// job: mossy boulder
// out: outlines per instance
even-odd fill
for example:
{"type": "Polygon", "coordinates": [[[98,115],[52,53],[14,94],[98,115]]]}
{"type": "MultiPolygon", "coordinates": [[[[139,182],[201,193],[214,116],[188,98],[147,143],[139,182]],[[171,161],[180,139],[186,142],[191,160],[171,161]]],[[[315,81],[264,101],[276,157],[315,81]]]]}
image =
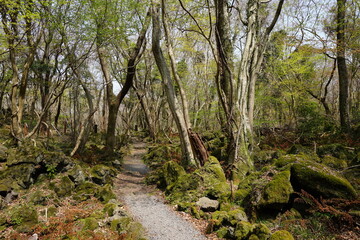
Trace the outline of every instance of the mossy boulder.
{"type": "Polygon", "coordinates": [[[254,229],[254,225],[249,222],[245,221],[241,221],[237,223],[235,230],[235,234],[236,239],[241,240],[243,240],[248,239],[248,238],[254,229]]]}
{"type": "Polygon", "coordinates": [[[284,206],[288,204],[290,196],[293,192],[293,188],[290,182],[290,171],[286,170],[281,172],[274,176],[272,180],[268,183],[267,183],[262,192],[261,199],[260,197],[259,205],[260,209],[272,209],[281,210],[284,206]]]}
{"type": "Polygon", "coordinates": [[[87,175],[86,171],[81,166],[77,165],[76,165],[69,171],[68,172],[68,177],[74,182],[76,186],[86,181],[89,177],[87,175]]]}
{"type": "Polygon", "coordinates": [[[299,191],[302,189],[306,191],[315,196],[321,196],[325,198],[338,198],[353,199],[357,197],[357,193],[350,183],[345,179],[339,176],[324,166],[319,164],[309,163],[294,163],[291,167],[291,183],[295,191],[299,191]]]}
{"type": "Polygon", "coordinates": [[[75,188],[73,195],[73,198],[78,201],[84,201],[90,198],[98,193],[100,187],[98,185],[91,182],[86,181],[81,183],[75,188]]]}
{"type": "Polygon", "coordinates": [[[329,155],[326,155],[322,158],[321,163],[331,168],[338,169],[343,169],[347,167],[348,166],[347,161],[343,159],[339,159],[333,156],[329,155]]]}
{"type": "Polygon", "coordinates": [[[95,195],[95,197],[99,199],[100,201],[104,203],[108,203],[111,199],[116,199],[116,196],[112,189],[112,186],[109,184],[107,184],[99,189],[99,190],[95,195]]]}
{"type": "Polygon", "coordinates": [[[257,236],[259,240],[264,240],[268,239],[270,235],[270,231],[268,227],[264,224],[260,223],[261,224],[255,224],[255,225],[254,229],[252,233],[257,236]]]}
{"type": "Polygon", "coordinates": [[[336,143],[335,144],[331,144],[319,146],[317,149],[317,154],[321,157],[328,155],[341,159],[348,160],[352,160],[356,157],[356,153],[354,149],[348,148],[340,144],[336,143]]]}
{"type": "Polygon", "coordinates": [[[231,226],[235,227],[238,222],[243,221],[247,222],[248,220],[246,214],[243,210],[239,209],[233,209],[235,210],[227,211],[217,211],[212,214],[212,220],[214,229],[218,229],[222,226],[231,226]]]}
{"type": "Polygon", "coordinates": [[[33,227],[38,223],[38,216],[37,212],[34,207],[33,207],[29,205],[21,205],[10,209],[9,210],[8,214],[10,218],[11,222],[11,223],[18,232],[30,232],[33,227]]]}
{"type": "Polygon", "coordinates": [[[198,188],[199,188],[201,183],[201,179],[198,175],[190,174],[185,174],[180,176],[178,180],[173,184],[167,187],[166,191],[167,197],[168,200],[175,204],[180,204],[183,202],[196,202],[201,195],[202,195],[198,188]]]}
{"type": "Polygon", "coordinates": [[[230,187],[226,181],[226,178],[223,170],[219,162],[215,157],[211,156],[210,156],[208,160],[203,167],[195,171],[193,174],[199,176],[202,180],[201,188],[203,186],[204,194],[207,196],[211,198],[215,198],[215,199],[219,198],[223,195],[230,194],[230,187]]]}
{"type": "Polygon", "coordinates": [[[93,231],[94,230],[98,228],[99,226],[98,220],[92,217],[87,218],[78,220],[78,222],[79,226],[82,231],[87,230],[93,231]]]}
{"type": "Polygon", "coordinates": [[[68,176],[64,176],[62,177],[61,177],[60,181],[56,182],[54,185],[54,190],[55,192],[59,197],[70,196],[75,187],[74,183],[72,182],[68,176]]]}
{"type": "Polygon", "coordinates": [[[272,234],[270,238],[268,239],[271,240],[294,240],[294,238],[288,231],[284,230],[279,230],[272,234]]]}
{"type": "Polygon", "coordinates": [[[173,161],[168,161],[170,162],[166,162],[163,167],[163,172],[166,184],[167,184],[167,186],[174,184],[179,178],[181,176],[185,174],[186,174],[184,168],[175,162],[173,161]]]}
{"type": "Polygon", "coordinates": [[[21,189],[25,189],[29,188],[30,185],[34,183],[36,175],[36,169],[34,164],[30,163],[20,163],[22,164],[9,166],[6,169],[0,172],[0,193],[13,189],[17,190],[21,189]]]}
{"type": "Polygon", "coordinates": [[[5,162],[7,159],[7,152],[8,150],[4,145],[0,144],[0,162],[5,162]]]}
{"type": "Polygon", "coordinates": [[[112,168],[108,166],[101,164],[97,164],[99,165],[95,165],[90,171],[90,175],[93,182],[99,185],[112,184],[112,178],[116,176],[116,171],[112,168]]]}

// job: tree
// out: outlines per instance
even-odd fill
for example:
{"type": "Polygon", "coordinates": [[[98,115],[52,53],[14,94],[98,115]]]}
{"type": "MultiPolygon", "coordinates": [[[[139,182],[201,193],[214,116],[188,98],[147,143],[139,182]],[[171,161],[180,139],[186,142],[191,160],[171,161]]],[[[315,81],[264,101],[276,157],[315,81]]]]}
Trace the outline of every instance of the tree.
{"type": "Polygon", "coordinates": [[[336,35],[337,39],[337,62],[339,81],[339,103],[340,121],[341,127],[344,132],[349,132],[350,128],[349,102],[349,82],[347,69],[346,58],[346,42],[345,38],[346,28],[346,0],[337,0],[337,19],[336,17],[337,25],[337,31],[336,35]]]}

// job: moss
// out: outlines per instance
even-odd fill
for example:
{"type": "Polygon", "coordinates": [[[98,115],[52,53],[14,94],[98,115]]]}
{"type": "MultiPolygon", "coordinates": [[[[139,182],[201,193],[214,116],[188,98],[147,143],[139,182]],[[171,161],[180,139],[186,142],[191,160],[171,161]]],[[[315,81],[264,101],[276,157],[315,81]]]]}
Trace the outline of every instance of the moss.
{"type": "Polygon", "coordinates": [[[92,196],[96,195],[99,191],[99,186],[91,182],[83,182],[76,187],[73,194],[73,198],[78,201],[84,201],[88,199],[92,196]]]}
{"type": "Polygon", "coordinates": [[[52,206],[50,207],[49,207],[47,211],[48,217],[52,217],[56,216],[56,214],[58,211],[56,207],[52,206]]]}
{"type": "Polygon", "coordinates": [[[201,178],[203,182],[202,187],[204,188],[205,192],[206,195],[213,198],[218,198],[222,195],[225,194],[229,194],[230,188],[231,187],[227,184],[225,175],[223,170],[220,164],[216,158],[212,156],[210,156],[208,162],[201,168],[195,171],[194,174],[199,176],[201,178]]]}
{"type": "Polygon", "coordinates": [[[198,190],[197,190],[200,185],[201,181],[200,177],[192,174],[186,174],[181,176],[180,176],[177,182],[172,185],[168,186],[167,191],[166,189],[166,194],[168,194],[167,199],[173,203],[176,204],[183,202],[196,202],[197,200],[200,196],[201,195],[198,190]]]}
{"type": "Polygon", "coordinates": [[[236,239],[243,240],[248,239],[249,236],[252,231],[253,231],[254,227],[251,223],[245,221],[241,221],[237,223],[235,230],[235,235],[236,239]]]}
{"type": "Polygon", "coordinates": [[[261,224],[256,224],[254,229],[253,232],[259,239],[260,240],[264,240],[268,239],[268,238],[270,235],[270,231],[268,227],[264,224],[260,223],[261,224]]]}
{"type": "Polygon", "coordinates": [[[143,237],[145,232],[145,231],[141,224],[136,222],[130,222],[127,227],[127,231],[124,239],[127,240],[144,240],[145,238],[143,237]]]}
{"type": "Polygon", "coordinates": [[[320,158],[316,155],[314,154],[310,154],[300,153],[298,154],[290,154],[281,156],[280,158],[275,161],[275,166],[279,168],[282,168],[287,165],[292,163],[308,161],[313,162],[320,162],[320,158]]]}
{"type": "Polygon", "coordinates": [[[295,190],[300,191],[298,190],[303,189],[313,195],[318,196],[322,196],[326,198],[339,198],[352,199],[356,198],[357,194],[355,190],[347,180],[338,176],[337,176],[324,166],[311,164],[297,163],[292,165],[291,170],[291,182],[295,190]]]}
{"type": "Polygon", "coordinates": [[[63,176],[60,181],[61,182],[55,183],[54,190],[56,194],[60,197],[68,196],[71,194],[75,187],[74,183],[72,182],[68,176],[63,176]]]}
{"type": "Polygon", "coordinates": [[[114,169],[102,164],[97,164],[99,165],[95,165],[90,171],[90,176],[93,182],[99,185],[112,184],[112,176],[113,178],[116,174],[116,170],[114,170],[114,169]]]}
{"type": "Polygon", "coordinates": [[[284,230],[279,230],[272,234],[270,238],[268,239],[271,240],[294,240],[294,238],[288,231],[284,230]]]}
{"type": "Polygon", "coordinates": [[[228,233],[228,228],[226,227],[221,227],[220,229],[216,231],[217,236],[222,239],[226,237],[228,233]]]}
{"type": "Polygon", "coordinates": [[[352,160],[355,156],[356,155],[354,151],[346,148],[343,145],[339,144],[335,143],[337,144],[331,144],[319,146],[317,149],[317,154],[321,157],[328,155],[341,159],[345,159],[352,160]]]}
{"type": "Polygon", "coordinates": [[[166,163],[165,163],[163,167],[163,170],[165,181],[168,186],[174,184],[179,178],[181,176],[185,174],[186,174],[184,168],[175,162],[174,161],[170,161],[166,163]]]}
{"type": "Polygon", "coordinates": [[[116,195],[113,193],[111,185],[107,184],[99,189],[99,190],[95,195],[95,197],[99,199],[100,201],[104,203],[108,203],[110,199],[116,199],[116,195]]]}
{"type": "Polygon", "coordinates": [[[343,169],[347,167],[347,161],[343,160],[344,159],[339,159],[335,157],[329,155],[325,155],[322,160],[322,164],[323,164],[329,167],[336,169],[343,169]]]}
{"type": "Polygon", "coordinates": [[[115,212],[115,210],[117,207],[117,205],[113,203],[108,203],[104,206],[103,211],[103,212],[107,214],[109,216],[113,216],[115,212]]]}
{"type": "Polygon", "coordinates": [[[281,210],[283,206],[287,204],[289,202],[290,196],[293,192],[293,190],[292,186],[290,182],[290,171],[284,171],[277,174],[264,188],[261,198],[259,202],[259,206],[262,208],[271,208],[279,210],[281,210]]]}
{"type": "Polygon", "coordinates": [[[99,226],[98,222],[95,218],[91,217],[83,219],[81,219],[79,220],[80,226],[81,224],[81,228],[84,232],[84,230],[88,230],[92,231],[98,228],[99,226]]]}
{"type": "Polygon", "coordinates": [[[9,210],[9,215],[11,220],[11,224],[14,225],[15,229],[19,232],[30,232],[33,226],[34,227],[38,222],[38,216],[37,212],[34,208],[34,207],[27,205],[20,205],[22,206],[17,206],[9,210]]]}
{"type": "Polygon", "coordinates": [[[112,220],[110,226],[111,230],[116,231],[120,233],[126,230],[128,225],[132,222],[131,218],[127,217],[124,217],[120,218],[112,220]]]}
{"type": "Polygon", "coordinates": [[[47,195],[42,192],[43,191],[38,190],[34,192],[30,197],[30,202],[31,202],[36,205],[45,205],[47,200],[47,195]]]}
{"type": "Polygon", "coordinates": [[[258,236],[254,234],[251,234],[248,239],[251,240],[260,240],[258,236]]]}

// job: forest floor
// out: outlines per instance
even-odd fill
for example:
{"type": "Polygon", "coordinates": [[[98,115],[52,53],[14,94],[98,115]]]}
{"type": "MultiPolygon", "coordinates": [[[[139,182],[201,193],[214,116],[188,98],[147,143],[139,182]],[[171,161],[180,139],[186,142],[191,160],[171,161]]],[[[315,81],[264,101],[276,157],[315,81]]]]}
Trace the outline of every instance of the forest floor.
{"type": "Polygon", "coordinates": [[[150,186],[146,185],[144,180],[146,174],[149,170],[146,165],[142,162],[142,157],[146,152],[146,144],[141,142],[136,142],[132,145],[130,153],[124,159],[124,171],[119,174],[115,181],[114,190],[118,197],[125,205],[125,207],[135,219],[141,223],[146,230],[147,236],[150,240],[190,240],[217,239],[210,236],[207,237],[201,233],[205,230],[206,225],[204,221],[193,219],[187,214],[175,211],[172,207],[166,204],[161,191],[157,190],[154,186],[150,186]]]}

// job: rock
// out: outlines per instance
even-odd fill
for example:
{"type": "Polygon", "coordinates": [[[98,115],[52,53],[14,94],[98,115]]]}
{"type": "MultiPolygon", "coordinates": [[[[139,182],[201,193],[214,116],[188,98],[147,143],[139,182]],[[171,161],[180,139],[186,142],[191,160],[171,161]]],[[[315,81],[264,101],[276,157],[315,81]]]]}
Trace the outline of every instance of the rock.
{"type": "Polygon", "coordinates": [[[0,210],[4,209],[7,205],[7,202],[3,199],[4,198],[0,196],[0,210]]]}
{"type": "Polygon", "coordinates": [[[192,174],[194,175],[198,175],[202,181],[203,182],[201,185],[204,189],[204,195],[208,196],[212,198],[219,198],[223,195],[230,194],[230,187],[226,181],[226,178],[223,170],[219,162],[215,157],[211,156],[210,156],[208,160],[203,167],[197,170],[192,174]]]}
{"type": "Polygon", "coordinates": [[[347,180],[339,176],[324,166],[319,164],[309,163],[294,163],[291,167],[291,183],[295,191],[299,191],[302,189],[311,194],[317,197],[321,196],[325,198],[333,198],[354,199],[358,196],[355,190],[347,180]]]}
{"type": "Polygon", "coordinates": [[[112,184],[112,177],[114,177],[116,175],[114,170],[107,166],[102,164],[98,164],[93,167],[90,172],[91,178],[93,182],[99,185],[112,184]]]}
{"type": "Polygon", "coordinates": [[[107,184],[99,189],[99,190],[95,195],[95,197],[99,199],[100,201],[104,203],[108,203],[111,199],[116,199],[116,195],[113,193],[111,185],[107,184]]]}
{"type": "Polygon", "coordinates": [[[268,239],[271,240],[294,240],[294,238],[288,231],[284,230],[279,230],[272,234],[270,238],[268,239]]]}
{"type": "Polygon", "coordinates": [[[112,163],[112,164],[115,168],[120,170],[122,166],[121,162],[118,160],[114,160],[112,163]]]}
{"type": "Polygon", "coordinates": [[[37,212],[32,206],[26,205],[20,205],[22,206],[17,206],[9,210],[9,214],[11,221],[11,223],[18,232],[22,232],[26,233],[31,231],[32,227],[38,223],[38,216],[37,212]]]}
{"type": "Polygon", "coordinates": [[[236,210],[226,211],[217,211],[213,213],[212,214],[212,220],[214,229],[217,229],[221,227],[222,226],[231,226],[235,227],[238,222],[243,221],[248,221],[248,219],[245,212],[243,210],[239,209],[234,209],[236,210]]]}
{"type": "Polygon", "coordinates": [[[38,234],[34,233],[36,234],[33,234],[30,238],[29,236],[28,240],[38,240],[38,234]]]}
{"type": "Polygon", "coordinates": [[[99,227],[98,221],[94,218],[92,217],[88,217],[90,218],[80,219],[78,222],[79,226],[82,231],[88,230],[92,231],[99,227]]]}
{"type": "Polygon", "coordinates": [[[241,221],[236,225],[235,232],[234,236],[235,234],[236,239],[243,240],[248,239],[248,238],[253,230],[254,228],[254,226],[250,223],[246,221],[241,221]]]}
{"type": "Polygon", "coordinates": [[[17,199],[19,195],[16,191],[12,190],[9,192],[8,192],[5,198],[5,202],[8,204],[12,201],[16,199],[16,197],[17,199]]]}
{"type": "Polygon", "coordinates": [[[283,171],[274,176],[270,182],[266,184],[262,192],[260,200],[258,206],[262,209],[269,209],[282,210],[283,207],[287,205],[290,199],[290,196],[293,192],[293,188],[290,182],[290,172],[288,169],[287,171],[283,171]]]}
{"type": "Polygon", "coordinates": [[[0,145],[0,162],[6,162],[7,158],[7,151],[8,149],[4,146],[1,144],[0,145]]]}
{"type": "Polygon", "coordinates": [[[84,171],[79,165],[75,165],[68,173],[68,177],[75,183],[75,187],[86,180],[86,176],[84,171]]]}
{"type": "Polygon", "coordinates": [[[170,162],[165,163],[163,167],[163,170],[166,184],[169,186],[173,184],[178,180],[180,176],[185,175],[186,173],[183,167],[173,161],[168,161],[170,162]]]}
{"type": "Polygon", "coordinates": [[[216,200],[212,200],[206,197],[201,197],[196,203],[196,205],[200,207],[200,209],[204,211],[205,212],[212,212],[216,211],[219,207],[219,202],[216,200]]]}
{"type": "Polygon", "coordinates": [[[268,239],[270,235],[270,231],[266,225],[261,223],[259,224],[255,224],[255,227],[252,233],[257,236],[259,240],[266,240],[268,239]]]}
{"type": "Polygon", "coordinates": [[[343,169],[347,167],[348,165],[346,160],[340,159],[337,158],[330,155],[325,155],[322,159],[321,163],[329,167],[336,169],[343,169]]]}
{"type": "Polygon", "coordinates": [[[72,182],[68,176],[63,176],[60,181],[61,182],[55,183],[54,190],[59,197],[69,196],[71,194],[75,187],[74,183],[72,182]]]}
{"type": "Polygon", "coordinates": [[[99,190],[99,186],[98,185],[91,182],[86,181],[81,183],[74,189],[73,198],[78,201],[84,201],[91,198],[91,196],[93,196],[97,194],[99,190]]]}

